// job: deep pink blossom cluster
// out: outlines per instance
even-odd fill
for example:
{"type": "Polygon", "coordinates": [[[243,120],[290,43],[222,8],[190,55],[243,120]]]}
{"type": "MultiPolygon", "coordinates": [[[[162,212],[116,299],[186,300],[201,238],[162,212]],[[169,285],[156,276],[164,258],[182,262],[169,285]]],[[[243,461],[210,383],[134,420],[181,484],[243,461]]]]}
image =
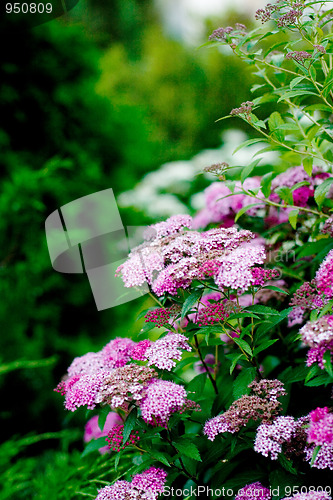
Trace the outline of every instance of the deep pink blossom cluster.
{"type": "Polygon", "coordinates": [[[251,269],[252,276],[254,280],[252,285],[259,286],[264,286],[266,282],[275,278],[279,277],[279,271],[275,269],[266,269],[259,267],[255,267],[251,269]]]}
{"type": "Polygon", "coordinates": [[[147,312],[145,316],[145,321],[155,323],[158,328],[162,327],[163,325],[168,324],[171,317],[171,314],[169,310],[165,308],[157,308],[147,312]]]}
{"type": "Polygon", "coordinates": [[[333,316],[327,315],[315,321],[308,321],[300,330],[300,334],[304,343],[310,347],[307,357],[307,366],[311,366],[313,363],[317,362],[320,368],[324,369],[324,362],[323,357],[326,351],[333,352],[333,316]]]}
{"type": "Polygon", "coordinates": [[[271,500],[270,490],[257,481],[248,485],[245,485],[242,489],[238,491],[238,493],[235,498],[235,500],[250,500],[254,499],[263,500],[271,500]]]}
{"type": "Polygon", "coordinates": [[[113,426],[110,430],[107,435],[106,441],[108,442],[108,448],[113,451],[120,451],[120,449],[125,449],[127,446],[134,445],[140,440],[139,431],[132,431],[127,441],[122,446],[123,439],[123,435],[124,425],[122,424],[113,426]]]}
{"type": "Polygon", "coordinates": [[[107,486],[100,490],[95,500],[124,500],[128,499],[145,500],[156,500],[160,493],[162,493],[165,485],[167,474],[163,469],[152,467],[143,472],[133,476],[132,482],[122,480],[120,481],[116,481],[112,486],[107,486]]]}
{"type": "Polygon", "coordinates": [[[310,413],[310,426],[308,429],[308,440],[311,444],[313,442],[316,446],[325,444],[333,446],[333,413],[330,413],[328,407],[318,408],[310,413]]]}
{"type": "Polygon", "coordinates": [[[328,298],[333,298],[333,249],[328,254],[325,259],[320,266],[317,272],[315,277],[317,288],[328,298]]]}
{"type": "Polygon", "coordinates": [[[207,325],[212,325],[215,323],[223,323],[227,319],[229,315],[225,308],[223,302],[219,302],[210,304],[200,310],[195,319],[195,323],[200,326],[207,325]]]}
{"type": "Polygon", "coordinates": [[[286,497],[281,500],[292,500],[290,499],[299,500],[332,500],[332,498],[329,493],[324,490],[309,490],[308,492],[304,493],[300,493],[296,494],[291,497],[286,497]]]}

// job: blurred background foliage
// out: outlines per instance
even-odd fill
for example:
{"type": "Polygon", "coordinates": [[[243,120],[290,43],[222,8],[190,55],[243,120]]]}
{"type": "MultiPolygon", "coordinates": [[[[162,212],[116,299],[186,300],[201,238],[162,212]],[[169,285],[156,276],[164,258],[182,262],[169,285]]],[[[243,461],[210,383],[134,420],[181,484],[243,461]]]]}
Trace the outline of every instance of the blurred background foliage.
{"type": "MultiPolygon", "coordinates": [[[[6,47],[1,59],[0,174],[1,178],[0,219],[0,296],[1,363],[0,372],[2,442],[15,435],[15,439],[4,444],[0,450],[0,466],[4,490],[2,498],[37,498],[71,498],[70,493],[49,494],[45,484],[53,469],[61,477],[68,460],[77,468],[78,458],[64,458],[64,439],[42,440],[27,447],[18,445],[22,436],[60,431],[65,428],[80,429],[65,446],[80,449],[85,415],[72,417],[63,410],[61,400],[53,389],[74,357],[100,348],[111,338],[118,336],[134,336],[139,332],[134,318],[147,299],[143,298],[107,311],[97,312],[86,276],[59,274],[52,270],[46,244],[44,221],[49,214],[62,205],[87,194],[112,187],[117,195],[133,188],[143,175],[158,168],[164,162],[189,159],[203,149],[221,145],[221,132],[230,122],[214,122],[248,98],[251,79],[245,68],[231,55],[212,50],[198,50],[167,34],[160,15],[151,1],[127,0],[82,0],[69,14],[46,24],[32,28],[9,17],[0,21],[1,46],[6,47]],[[48,492],[42,497],[38,490],[48,492]]],[[[145,224],[151,221],[150,217],[125,208],[121,213],[125,225],[145,224]]],[[[48,482],[50,491],[57,480],[48,482]]],[[[233,22],[233,15],[221,25],[233,22]]]]}

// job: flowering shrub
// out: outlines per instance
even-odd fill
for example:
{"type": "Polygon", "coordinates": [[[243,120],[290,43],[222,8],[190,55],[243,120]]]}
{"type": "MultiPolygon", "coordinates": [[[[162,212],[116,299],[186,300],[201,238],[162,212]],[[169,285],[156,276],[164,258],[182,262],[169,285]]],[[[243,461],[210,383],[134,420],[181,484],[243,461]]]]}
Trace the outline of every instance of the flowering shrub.
{"type": "MultiPolygon", "coordinates": [[[[174,215],[148,227],[141,245],[133,249],[116,274],[128,288],[147,284],[151,300],[150,307],[139,314],[145,319],[138,341],[123,337],[112,340],[101,350],[75,359],[56,390],[64,396],[66,410],[74,411],[82,406],[99,413],[98,422],[102,430],[108,410],[116,411],[123,422],[109,430],[111,485],[101,486],[92,496],[99,500],[139,498],[155,498],[173,488],[191,492],[186,498],[195,498],[195,488],[210,487],[212,498],[265,499],[294,498],[298,500],[331,499],[329,474],[333,469],[333,415],[332,394],[333,314],[332,241],[333,179],[332,171],[333,113],[333,35],[329,32],[333,17],[324,2],[280,0],[257,11],[257,19],[273,28],[260,27],[250,32],[241,24],[214,30],[208,44],[227,44],[235,54],[251,66],[261,82],[251,89],[261,94],[230,111],[228,118],[243,119],[259,136],[242,144],[239,148],[262,142],[265,146],[248,165],[235,169],[223,162],[206,167],[218,177],[205,191],[205,207],[192,218],[187,214],[174,215]],[[278,152],[278,162],[262,170],[259,156],[268,150],[278,152]],[[266,118],[259,109],[264,103],[271,103],[275,110],[266,118]],[[118,471],[121,463],[125,463],[126,481],[118,471]]],[[[101,437],[87,451],[101,448],[101,437]]]]}

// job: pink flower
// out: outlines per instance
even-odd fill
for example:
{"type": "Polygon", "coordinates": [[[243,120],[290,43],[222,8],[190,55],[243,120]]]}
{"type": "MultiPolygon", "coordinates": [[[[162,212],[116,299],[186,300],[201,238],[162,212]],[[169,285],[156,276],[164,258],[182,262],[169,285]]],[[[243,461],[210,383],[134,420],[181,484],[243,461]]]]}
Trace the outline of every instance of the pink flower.
{"type": "Polygon", "coordinates": [[[140,406],[142,417],[146,422],[152,425],[160,425],[166,427],[171,414],[182,409],[187,401],[187,394],[185,388],[182,386],[170,381],[153,379],[147,388],[145,397],[141,401],[140,406]]]}

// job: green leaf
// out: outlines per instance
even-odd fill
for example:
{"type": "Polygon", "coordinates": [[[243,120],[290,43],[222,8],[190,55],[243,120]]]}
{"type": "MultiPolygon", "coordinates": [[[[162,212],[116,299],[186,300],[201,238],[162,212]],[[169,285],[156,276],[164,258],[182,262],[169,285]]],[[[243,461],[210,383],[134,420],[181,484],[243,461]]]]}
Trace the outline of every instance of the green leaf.
{"type": "Polygon", "coordinates": [[[139,333],[139,335],[141,335],[148,332],[157,326],[155,325],[157,324],[150,322],[145,322],[142,328],[139,333]]]}
{"type": "Polygon", "coordinates": [[[248,369],[243,369],[236,378],[233,385],[233,396],[234,400],[238,399],[242,396],[250,393],[250,389],[248,387],[249,384],[255,379],[256,375],[256,369],[254,368],[246,368],[248,369]]]}
{"type": "Polygon", "coordinates": [[[234,220],[235,220],[236,223],[238,219],[251,208],[253,207],[257,207],[259,205],[264,205],[264,202],[260,202],[258,199],[258,202],[247,205],[239,210],[236,215],[234,220]]]}
{"type": "Polygon", "coordinates": [[[138,315],[136,319],[138,320],[145,316],[148,313],[146,312],[152,311],[159,308],[157,307],[159,306],[155,306],[153,307],[152,307],[142,310],[138,315]]]}
{"type": "Polygon", "coordinates": [[[320,318],[329,312],[329,311],[332,312],[333,306],[333,299],[331,299],[323,308],[320,312],[319,317],[320,318]]]}
{"type": "Polygon", "coordinates": [[[261,160],[257,160],[255,161],[250,163],[250,164],[243,168],[241,175],[241,183],[243,184],[244,182],[250,175],[254,169],[258,164],[260,161],[261,160]]]}
{"type": "Polygon", "coordinates": [[[135,406],[128,415],[124,424],[123,435],[123,439],[122,444],[124,445],[127,441],[130,435],[136,424],[137,418],[137,409],[135,406]]]}
{"type": "Polygon", "coordinates": [[[279,311],[276,310],[267,306],[256,304],[257,305],[249,306],[246,309],[246,311],[254,312],[258,314],[263,314],[271,316],[271,315],[278,316],[280,315],[279,311]]]}
{"type": "Polygon", "coordinates": [[[254,354],[255,356],[272,345],[276,342],[278,341],[278,339],[274,339],[272,340],[268,340],[264,342],[254,349],[254,354]]]}
{"type": "Polygon", "coordinates": [[[330,92],[333,88],[333,70],[330,70],[326,78],[325,79],[323,88],[322,92],[324,97],[327,98],[330,92]]]}
{"type": "Polygon", "coordinates": [[[280,453],[278,457],[278,460],[282,467],[290,473],[294,475],[297,475],[297,471],[293,466],[292,461],[285,456],[284,454],[280,453]]]}
{"type": "Polygon", "coordinates": [[[262,192],[266,198],[270,195],[271,187],[272,180],[274,176],[274,172],[269,172],[262,177],[261,182],[260,188],[262,192]]]}
{"type": "Polygon", "coordinates": [[[331,358],[331,352],[332,351],[328,350],[324,353],[323,357],[323,361],[324,367],[328,374],[333,378],[333,370],[331,358]]]}
{"type": "Polygon", "coordinates": [[[290,82],[290,86],[289,84],[291,90],[306,77],[304,76],[300,76],[295,78],[290,82]]]}
{"type": "Polygon", "coordinates": [[[175,447],[181,454],[186,456],[192,459],[197,461],[201,461],[201,459],[200,454],[198,449],[194,443],[188,440],[184,439],[181,440],[175,441],[174,440],[173,444],[175,447]]]}
{"type": "Polygon", "coordinates": [[[149,455],[156,460],[164,464],[165,465],[170,467],[170,457],[166,454],[154,449],[150,450],[149,451],[149,455]]]}
{"type": "Polygon", "coordinates": [[[295,210],[291,210],[288,215],[288,219],[292,228],[296,230],[298,216],[299,214],[299,209],[293,209],[295,210]]]}
{"type": "Polygon", "coordinates": [[[201,395],[204,389],[206,383],[207,377],[207,373],[205,372],[196,376],[188,383],[186,388],[188,392],[192,392],[199,396],[201,395]]]}
{"type": "Polygon", "coordinates": [[[101,409],[101,410],[98,417],[98,425],[101,431],[103,431],[106,420],[108,415],[110,411],[110,409],[109,407],[105,407],[101,409]]]}
{"type": "Polygon", "coordinates": [[[240,339],[236,337],[232,339],[237,345],[243,349],[243,351],[244,351],[251,356],[252,356],[252,351],[250,346],[244,339],[240,339]]]}
{"type": "Polygon", "coordinates": [[[279,103],[281,101],[286,99],[290,99],[299,96],[313,95],[318,96],[318,94],[314,92],[310,91],[302,90],[293,90],[291,91],[285,92],[278,100],[277,102],[279,103]]]}
{"type": "Polygon", "coordinates": [[[329,106],[322,104],[313,104],[315,105],[310,105],[305,107],[303,111],[308,112],[317,111],[321,111],[332,112],[332,110],[329,106]]]}
{"type": "Polygon", "coordinates": [[[319,185],[317,187],[314,194],[314,197],[319,209],[321,209],[329,191],[332,183],[333,183],[333,178],[330,178],[326,179],[319,185]]]}
{"type": "Polygon", "coordinates": [[[327,247],[328,249],[332,246],[332,242],[330,239],[322,238],[321,240],[314,242],[310,242],[303,245],[298,253],[298,258],[310,256],[316,254],[327,247]]]}
{"type": "Polygon", "coordinates": [[[268,124],[270,132],[273,138],[277,139],[278,141],[283,142],[284,138],[284,132],[279,129],[278,128],[284,124],[284,121],[279,113],[275,111],[270,116],[268,120],[268,124]]]}
{"type": "Polygon", "coordinates": [[[242,143],[234,150],[232,154],[234,154],[243,148],[253,144],[255,144],[259,142],[267,142],[267,140],[265,139],[260,138],[256,138],[254,139],[250,139],[242,143]]]}
{"type": "Polygon", "coordinates": [[[244,356],[242,353],[235,353],[232,360],[232,364],[231,364],[229,372],[230,372],[230,376],[232,374],[235,368],[237,363],[240,359],[240,358],[244,356]]]}
{"type": "Polygon", "coordinates": [[[312,457],[311,459],[310,466],[312,467],[315,462],[316,459],[321,447],[321,445],[318,445],[314,448],[312,457]]]}
{"type": "Polygon", "coordinates": [[[333,382],[333,378],[329,377],[325,374],[324,374],[316,377],[305,383],[304,385],[311,387],[315,387],[323,385],[327,386],[326,385],[333,382]]]}
{"type": "Polygon", "coordinates": [[[264,286],[263,289],[264,289],[267,290],[265,289],[271,290],[284,294],[289,295],[289,292],[288,291],[278,287],[269,285],[270,286],[264,286]]]}
{"type": "Polygon", "coordinates": [[[104,436],[97,439],[92,440],[88,443],[83,452],[81,455],[81,459],[82,458],[95,451],[107,445],[106,438],[105,436],[104,436]]]}
{"type": "Polygon", "coordinates": [[[197,290],[191,294],[185,301],[182,308],[181,314],[181,318],[182,320],[191,309],[198,301],[200,298],[202,294],[202,290],[197,290]]]}
{"type": "Polygon", "coordinates": [[[304,158],[302,163],[303,165],[303,167],[306,173],[310,176],[312,175],[313,163],[313,158],[309,157],[305,158],[304,158]]]}
{"type": "Polygon", "coordinates": [[[291,189],[285,186],[281,186],[277,188],[276,187],[275,191],[284,202],[289,205],[293,205],[293,198],[291,189]]]}

